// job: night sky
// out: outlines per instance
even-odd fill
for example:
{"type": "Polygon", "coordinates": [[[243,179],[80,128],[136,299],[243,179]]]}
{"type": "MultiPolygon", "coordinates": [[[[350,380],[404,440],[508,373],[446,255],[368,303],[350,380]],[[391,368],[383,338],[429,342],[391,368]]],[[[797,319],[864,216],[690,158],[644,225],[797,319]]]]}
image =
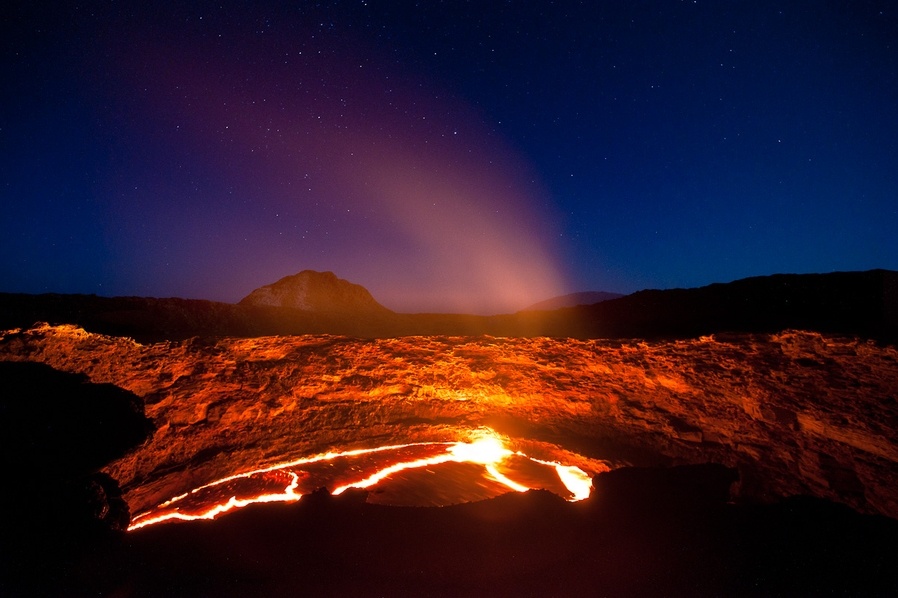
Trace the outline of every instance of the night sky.
{"type": "Polygon", "coordinates": [[[558,294],[589,290],[629,292],[645,288],[691,287],[756,275],[898,267],[898,3],[887,1],[751,1],[419,2],[369,0],[349,2],[220,3],[172,2],[23,3],[2,9],[2,100],[0,104],[0,291],[200,298],[234,302],[257,287],[305,269],[326,270],[367,287],[380,302],[396,311],[509,312],[558,294]]]}

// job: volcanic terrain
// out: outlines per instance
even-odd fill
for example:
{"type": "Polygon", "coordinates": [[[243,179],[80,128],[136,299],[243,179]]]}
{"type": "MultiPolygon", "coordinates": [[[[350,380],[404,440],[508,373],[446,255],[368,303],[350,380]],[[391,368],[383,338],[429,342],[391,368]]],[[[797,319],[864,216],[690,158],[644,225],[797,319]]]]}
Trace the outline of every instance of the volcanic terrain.
{"type": "MultiPolygon", "coordinates": [[[[30,363],[116,388],[140,401],[153,428],[147,440],[103,466],[103,474],[119,483],[133,522],[165,511],[184,517],[230,503],[216,522],[158,523],[68,554],[53,590],[128,593],[136,595],[273,593],[291,587],[324,593],[539,594],[685,595],[847,592],[892,593],[898,586],[892,565],[898,555],[898,350],[894,344],[893,273],[877,272],[826,278],[774,278],[716,288],[614,299],[595,306],[480,320],[459,317],[405,319],[385,310],[370,309],[371,318],[395,318],[389,326],[448,330],[450,334],[219,336],[137,341],[62,323],[23,326],[0,335],[0,361],[30,363]],[[638,329],[677,311],[689,315],[640,338],[598,338],[594,329],[638,329]],[[469,460],[443,456],[450,447],[463,451],[485,435],[497,444],[494,455],[469,460]],[[567,329],[580,320],[580,336],[483,334],[509,327],[529,330],[567,329]],[[438,460],[363,485],[359,482],[391,464],[427,461],[438,460]],[[564,482],[565,475],[593,479],[592,496],[578,503],[577,489],[564,482]],[[728,310],[719,301],[741,289],[747,301],[728,310]],[[264,492],[265,500],[289,504],[241,506],[264,492]],[[595,321],[597,314],[631,314],[617,322],[595,321]],[[546,488],[552,491],[501,496],[510,489],[546,488]],[[367,487],[371,494],[342,493],[343,484],[367,487]],[[457,334],[473,324],[479,334],[457,334]]],[[[28,588],[27,575],[8,587],[28,588]]]]}

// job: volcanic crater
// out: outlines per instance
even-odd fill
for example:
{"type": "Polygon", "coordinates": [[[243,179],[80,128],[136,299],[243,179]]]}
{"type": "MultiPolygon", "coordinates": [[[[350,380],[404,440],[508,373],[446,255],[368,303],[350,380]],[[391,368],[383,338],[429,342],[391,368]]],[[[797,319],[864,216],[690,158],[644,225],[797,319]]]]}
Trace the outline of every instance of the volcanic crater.
{"type": "MultiPolygon", "coordinates": [[[[137,341],[58,321],[10,329],[0,335],[0,361],[35,363],[100,384],[112,385],[140,401],[153,429],[145,441],[103,467],[102,486],[113,500],[118,491],[105,480],[117,480],[132,517],[127,550],[93,549],[75,559],[82,589],[114,591],[129,583],[141,595],[178,593],[198,582],[157,547],[201,542],[194,555],[210,573],[198,593],[239,595],[251,590],[279,591],[295,577],[278,567],[299,553],[318,563],[320,590],[333,593],[375,591],[416,594],[427,582],[408,572],[370,573],[379,556],[356,554],[356,563],[321,564],[344,549],[298,514],[314,511],[347,543],[380,542],[388,553],[440,578],[453,568],[409,552],[419,516],[450,557],[471,566],[492,550],[521,558],[491,573],[470,571],[435,593],[475,592],[531,588],[568,595],[606,579],[605,594],[640,595],[647,589],[637,569],[627,569],[629,557],[644,563],[665,593],[699,595],[833,588],[898,589],[898,579],[882,570],[898,554],[874,546],[898,538],[898,350],[894,342],[894,307],[882,294],[894,273],[852,277],[872,282],[872,309],[860,313],[853,333],[847,308],[820,326],[807,325],[818,305],[834,305],[831,294],[808,301],[822,279],[789,286],[787,302],[805,304],[800,328],[780,327],[783,317],[761,301],[759,311],[682,333],[609,338],[494,333],[499,329],[568,330],[575,315],[619,313],[654,302],[656,315],[683,309],[682,292],[660,310],[657,296],[623,297],[590,308],[463,322],[479,334],[455,334],[210,336],[137,341]],[[253,528],[276,539],[266,558],[241,564],[238,586],[226,585],[225,564],[247,555],[244,540],[253,528]],[[583,506],[564,507],[533,491],[514,499],[501,494],[547,488],[560,500],[582,500],[583,506]],[[309,532],[321,549],[278,535],[278,526],[309,532]],[[375,531],[389,520],[406,530],[389,542],[375,531]],[[161,524],[171,519],[209,518],[230,511],[214,523],[161,524]],[[760,557],[765,538],[788,543],[785,549],[760,557]],[[634,533],[619,556],[610,537],[634,533]],[[657,554],[656,547],[671,545],[686,550],[678,557],[657,554]],[[827,573],[836,561],[850,569],[838,579],[827,573]],[[106,582],[82,579],[99,568],[109,577],[106,582]],[[408,507],[447,506],[413,516],[408,507]],[[548,548],[568,557],[565,567],[544,551],[548,548]],[[252,502],[299,502],[291,509],[252,502]],[[341,566],[358,572],[359,578],[340,578],[341,566]],[[709,573],[706,560],[721,560],[719,571],[709,573]],[[104,567],[95,562],[97,550],[110,560],[104,567]],[[535,525],[535,513],[554,523],[535,525]],[[495,508],[507,509],[507,517],[496,519],[495,508]],[[795,503],[795,496],[823,502],[795,503]]],[[[722,296],[720,287],[692,297],[690,312],[725,313],[719,304],[695,305],[695,297],[722,296]]],[[[434,321],[402,320],[398,328],[430,329],[434,321]]],[[[632,325],[645,328],[653,313],[636,310],[632,325]]],[[[781,288],[783,278],[752,283],[781,288]]],[[[865,300],[855,291],[849,306],[865,300]]]]}
{"type": "Polygon", "coordinates": [[[6,333],[0,341],[1,358],[41,362],[62,371],[86,374],[92,382],[110,383],[141,396],[158,430],[147,443],[105,468],[122,486],[135,514],[225,476],[319,453],[389,444],[456,441],[485,425],[506,436],[515,450],[578,467],[593,474],[618,466],[715,462],[736,468],[740,475],[739,497],[765,500],[804,493],[843,502],[860,511],[898,517],[898,451],[891,439],[898,424],[898,350],[869,341],[799,331],[652,342],[532,338],[408,337],[389,339],[358,339],[320,335],[242,339],[192,340],[142,345],[131,340],[90,333],[74,326],[46,326],[6,333]]]}

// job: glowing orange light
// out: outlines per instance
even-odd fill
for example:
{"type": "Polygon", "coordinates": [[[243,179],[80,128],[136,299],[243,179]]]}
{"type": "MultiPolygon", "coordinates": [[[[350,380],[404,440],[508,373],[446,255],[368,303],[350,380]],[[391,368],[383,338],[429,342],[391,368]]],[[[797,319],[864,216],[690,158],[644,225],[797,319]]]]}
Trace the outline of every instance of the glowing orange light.
{"type": "Polygon", "coordinates": [[[494,463],[486,464],[486,469],[492,478],[515,491],[522,492],[530,490],[529,487],[519,484],[510,479],[499,471],[494,463]]]}
{"type": "Polygon", "coordinates": [[[513,453],[504,447],[500,439],[494,435],[483,435],[482,437],[470,443],[457,443],[448,449],[454,458],[460,462],[468,462],[489,465],[497,463],[507,456],[513,453]]]}
{"type": "Polygon", "coordinates": [[[592,490],[592,480],[590,476],[576,466],[567,466],[555,463],[554,465],[559,478],[573,496],[572,501],[578,501],[583,500],[589,497],[592,490]]]}
{"type": "Polygon", "coordinates": [[[342,484],[333,489],[332,494],[337,496],[350,488],[368,488],[401,471],[452,462],[482,465],[490,478],[512,490],[522,492],[530,488],[511,479],[501,472],[498,466],[509,456],[516,455],[555,469],[560,480],[570,492],[574,501],[588,498],[591,488],[591,478],[577,467],[536,459],[519,452],[513,452],[504,446],[501,438],[493,430],[483,428],[475,432],[471,442],[418,443],[334,452],[304,458],[226,477],[204,485],[166,501],[151,511],[137,515],[128,530],[134,530],[154,524],[174,520],[188,521],[213,519],[219,515],[254,503],[289,502],[299,500],[303,494],[299,491],[300,476],[290,468],[348,457],[353,457],[417,447],[431,451],[443,446],[442,451],[430,456],[390,464],[361,479],[342,484]],[[234,493],[234,486],[228,482],[246,483],[260,476],[266,477],[265,483],[278,482],[278,475],[289,475],[289,482],[282,492],[259,492],[239,498],[235,493],[226,500],[209,507],[189,507],[189,500],[199,500],[200,505],[210,499],[201,493],[213,490],[221,496],[223,492],[234,493]]]}
{"type": "MultiPolygon", "coordinates": [[[[514,453],[504,447],[500,439],[490,430],[480,432],[480,438],[471,443],[459,442],[450,445],[445,453],[434,457],[395,464],[379,471],[363,480],[344,485],[335,489],[332,494],[337,495],[352,487],[359,488],[367,488],[400,471],[451,462],[461,463],[465,462],[486,465],[488,470],[507,456],[514,453]]],[[[530,488],[515,483],[499,473],[494,474],[490,472],[497,481],[517,491],[525,491],[530,488]]]]}
{"type": "MultiPolygon", "coordinates": [[[[286,487],[284,492],[279,494],[262,494],[248,499],[238,499],[233,495],[226,503],[217,505],[203,512],[194,514],[188,514],[175,511],[155,517],[135,517],[135,521],[128,527],[129,531],[138,529],[153,524],[171,520],[191,521],[196,520],[210,520],[223,513],[255,503],[282,502],[292,502],[300,499],[302,495],[296,492],[299,480],[297,474],[291,473],[292,478],[291,483],[286,487]]],[[[168,501],[162,505],[172,504],[188,495],[184,494],[168,501]]]]}
{"type": "Polygon", "coordinates": [[[436,457],[420,459],[414,461],[397,463],[385,468],[362,480],[340,486],[333,490],[332,495],[338,495],[350,488],[367,488],[376,484],[386,478],[402,470],[413,469],[440,464],[454,460],[450,454],[444,454],[436,457]]]}

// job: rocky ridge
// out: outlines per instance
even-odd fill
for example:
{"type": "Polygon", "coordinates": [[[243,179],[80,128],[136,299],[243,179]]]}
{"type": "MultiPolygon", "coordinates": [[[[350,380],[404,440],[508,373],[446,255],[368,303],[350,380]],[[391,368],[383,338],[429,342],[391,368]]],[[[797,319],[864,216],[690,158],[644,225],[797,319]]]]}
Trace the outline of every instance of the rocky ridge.
{"type": "MultiPolygon", "coordinates": [[[[358,299],[346,292],[347,304],[371,307],[354,311],[316,311],[267,305],[231,304],[192,299],[132,297],[101,297],[90,295],[33,295],[0,293],[0,330],[31,327],[34,323],[75,324],[92,332],[133,338],[144,343],[180,340],[196,337],[253,337],[277,335],[332,334],[368,338],[433,335],[531,337],[686,339],[718,333],[773,333],[788,329],[813,330],[898,344],[898,271],[873,270],[865,272],[842,272],[814,275],[771,275],[692,289],[644,291],[590,305],[494,316],[454,314],[401,314],[373,306],[368,292],[358,286],[358,299]]],[[[324,291],[311,303],[326,310],[341,304],[324,291]]],[[[281,302],[268,290],[260,301],[281,302]]],[[[328,273],[312,273],[325,278],[328,273]]]]}

